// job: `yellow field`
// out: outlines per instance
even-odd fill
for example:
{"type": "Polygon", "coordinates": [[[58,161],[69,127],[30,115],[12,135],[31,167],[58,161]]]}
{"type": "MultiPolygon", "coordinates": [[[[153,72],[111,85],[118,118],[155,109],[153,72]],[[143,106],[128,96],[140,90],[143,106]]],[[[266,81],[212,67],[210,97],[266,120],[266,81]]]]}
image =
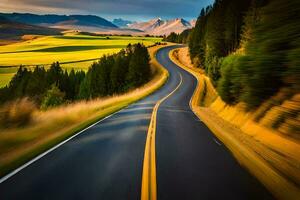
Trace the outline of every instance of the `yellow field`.
{"type": "Polygon", "coordinates": [[[43,65],[46,67],[52,63],[58,61],[62,64],[62,67],[70,69],[71,68],[86,70],[91,64],[95,60],[106,54],[110,54],[115,53],[126,47],[130,43],[132,44],[140,42],[147,46],[155,43],[161,41],[161,38],[143,37],[112,36],[107,37],[103,36],[72,35],[55,36],[49,36],[41,37],[31,40],[13,44],[2,46],[0,46],[0,87],[6,85],[10,78],[17,70],[17,66],[21,65],[30,66],[43,65]],[[13,66],[13,68],[7,68],[13,66]]]}

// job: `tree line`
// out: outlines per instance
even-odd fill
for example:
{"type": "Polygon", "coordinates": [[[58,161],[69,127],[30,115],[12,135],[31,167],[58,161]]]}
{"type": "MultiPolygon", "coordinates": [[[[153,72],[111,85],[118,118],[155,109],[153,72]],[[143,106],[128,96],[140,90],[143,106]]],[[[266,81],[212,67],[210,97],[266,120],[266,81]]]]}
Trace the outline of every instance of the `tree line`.
{"type": "Polygon", "coordinates": [[[28,97],[34,101],[43,108],[46,108],[58,105],[64,102],[69,102],[81,99],[88,99],[123,93],[129,90],[140,86],[150,80],[151,76],[150,59],[147,49],[143,44],[138,43],[133,45],[129,44],[126,49],[122,50],[118,53],[101,57],[98,61],[93,63],[90,67],[87,72],[81,71],[75,71],[73,68],[69,73],[67,70],[63,70],[58,62],[53,63],[48,70],[43,67],[37,66],[32,70],[30,70],[25,67],[21,66],[8,85],[0,90],[0,100],[2,103],[24,97],[28,97]]]}
{"type": "Polygon", "coordinates": [[[187,29],[182,32],[178,34],[174,32],[170,33],[168,36],[164,36],[163,41],[177,43],[187,44],[188,43],[188,39],[191,29],[187,29]]]}
{"type": "Polygon", "coordinates": [[[286,0],[274,0],[270,1],[266,0],[216,0],[213,5],[201,10],[195,26],[191,31],[188,37],[188,41],[190,56],[192,61],[195,66],[203,69],[210,78],[222,99],[229,104],[234,104],[242,101],[246,103],[250,109],[258,106],[277,92],[283,87],[290,88],[288,95],[292,95],[300,91],[300,73],[299,69],[300,61],[300,39],[299,35],[300,31],[300,1],[296,0],[284,1],[286,0]]]}

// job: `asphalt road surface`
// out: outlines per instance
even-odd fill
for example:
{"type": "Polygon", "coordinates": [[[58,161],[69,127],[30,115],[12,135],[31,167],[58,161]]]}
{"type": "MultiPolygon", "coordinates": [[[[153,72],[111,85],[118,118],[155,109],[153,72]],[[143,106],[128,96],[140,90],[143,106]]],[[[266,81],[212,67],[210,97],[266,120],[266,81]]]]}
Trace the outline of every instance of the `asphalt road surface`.
{"type": "Polygon", "coordinates": [[[197,83],[194,77],[171,62],[168,56],[169,51],[175,47],[167,47],[160,50],[157,54],[157,60],[169,71],[170,76],[166,84],[159,91],[103,120],[39,159],[0,184],[0,200],[27,199],[33,200],[56,199],[86,199],[90,200],[97,199],[111,200],[140,199],[142,173],[146,136],[153,108],[156,102],[174,90],[179,84],[181,79],[182,83],[176,92],[164,101],[158,108],[156,136],[157,200],[169,199],[171,200],[228,199],[273,199],[268,191],[238,163],[226,148],[193,113],[189,106],[189,102],[197,83]]]}

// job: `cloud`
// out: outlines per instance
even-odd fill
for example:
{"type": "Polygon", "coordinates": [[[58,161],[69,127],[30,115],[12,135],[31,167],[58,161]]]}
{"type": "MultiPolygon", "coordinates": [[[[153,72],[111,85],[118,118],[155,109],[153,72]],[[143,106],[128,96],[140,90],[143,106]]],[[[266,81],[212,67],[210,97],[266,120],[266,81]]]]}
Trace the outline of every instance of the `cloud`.
{"type": "Polygon", "coordinates": [[[199,13],[201,8],[211,4],[214,0],[68,0],[70,1],[62,0],[0,0],[0,11],[9,12],[22,12],[45,13],[72,14],[76,13],[79,14],[95,14],[100,16],[105,15],[130,16],[139,16],[143,18],[160,16],[165,18],[180,17],[195,18],[199,13]]]}

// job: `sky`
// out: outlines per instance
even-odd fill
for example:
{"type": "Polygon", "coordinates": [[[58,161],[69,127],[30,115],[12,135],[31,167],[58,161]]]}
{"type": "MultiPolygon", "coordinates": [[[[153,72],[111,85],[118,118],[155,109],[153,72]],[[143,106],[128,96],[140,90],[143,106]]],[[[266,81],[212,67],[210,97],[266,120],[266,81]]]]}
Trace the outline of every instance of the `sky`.
{"type": "Polygon", "coordinates": [[[121,18],[130,20],[139,21],[149,20],[150,19],[160,17],[164,19],[179,18],[183,18],[190,20],[195,18],[199,15],[201,8],[213,3],[214,0],[0,0],[0,12],[15,12],[43,14],[90,14],[99,16],[110,20],[121,17],[121,18]]]}

